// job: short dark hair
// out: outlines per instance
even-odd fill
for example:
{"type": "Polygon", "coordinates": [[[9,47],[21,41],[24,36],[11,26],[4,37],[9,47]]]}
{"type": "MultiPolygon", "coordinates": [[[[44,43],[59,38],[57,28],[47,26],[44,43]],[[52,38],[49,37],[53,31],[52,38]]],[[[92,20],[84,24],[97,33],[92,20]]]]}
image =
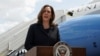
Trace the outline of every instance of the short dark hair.
{"type": "Polygon", "coordinates": [[[38,18],[37,24],[38,23],[42,24],[42,16],[43,12],[46,7],[50,7],[51,11],[51,18],[49,22],[51,26],[52,25],[55,18],[55,13],[53,7],[49,5],[44,5],[41,9],[39,13],[37,18],[38,18]]]}

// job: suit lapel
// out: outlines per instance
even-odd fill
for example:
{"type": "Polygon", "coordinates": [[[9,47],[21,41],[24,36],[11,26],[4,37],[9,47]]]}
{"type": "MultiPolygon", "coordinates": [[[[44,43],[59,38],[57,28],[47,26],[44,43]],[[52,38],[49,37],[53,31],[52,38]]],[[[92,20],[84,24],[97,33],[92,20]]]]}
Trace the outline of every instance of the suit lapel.
{"type": "Polygon", "coordinates": [[[44,31],[44,30],[42,25],[38,25],[40,26],[38,27],[40,31],[48,37],[50,36],[44,31]]]}
{"type": "MultiPolygon", "coordinates": [[[[48,40],[53,42],[54,41],[51,34],[52,34],[52,32],[54,28],[52,27],[50,28],[49,33],[46,33],[44,30],[42,25],[41,25],[38,27],[41,32],[46,36],[47,39],[48,37],[48,40]],[[52,40],[51,41],[51,39],[52,39],[52,40]]],[[[41,35],[41,37],[42,37],[42,36],[41,35]]]]}

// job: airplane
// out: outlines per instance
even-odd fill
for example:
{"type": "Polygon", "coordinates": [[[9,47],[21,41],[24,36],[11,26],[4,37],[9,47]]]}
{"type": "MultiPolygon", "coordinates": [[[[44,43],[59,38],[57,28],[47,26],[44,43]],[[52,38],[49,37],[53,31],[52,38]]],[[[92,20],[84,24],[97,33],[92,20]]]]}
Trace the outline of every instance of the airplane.
{"type": "Polygon", "coordinates": [[[100,14],[97,14],[93,15],[86,15],[73,18],[66,20],[65,22],[61,23],[58,25],[60,36],[61,41],[63,41],[69,45],[69,46],[74,47],[82,47],[86,48],[86,56],[100,56],[100,14]]]}

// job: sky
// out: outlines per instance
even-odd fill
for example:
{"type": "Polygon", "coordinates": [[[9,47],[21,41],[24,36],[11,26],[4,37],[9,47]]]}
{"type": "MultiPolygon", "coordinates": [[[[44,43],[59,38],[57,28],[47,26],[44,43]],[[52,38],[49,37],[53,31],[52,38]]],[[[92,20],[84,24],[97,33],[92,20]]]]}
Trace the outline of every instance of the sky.
{"type": "Polygon", "coordinates": [[[43,5],[48,4],[52,6],[53,6],[54,10],[67,10],[67,9],[76,7],[84,5],[89,3],[91,0],[0,0],[0,34],[4,33],[5,32],[13,27],[18,24],[24,21],[29,21],[37,17],[37,13],[38,14],[40,10],[43,5]]]}

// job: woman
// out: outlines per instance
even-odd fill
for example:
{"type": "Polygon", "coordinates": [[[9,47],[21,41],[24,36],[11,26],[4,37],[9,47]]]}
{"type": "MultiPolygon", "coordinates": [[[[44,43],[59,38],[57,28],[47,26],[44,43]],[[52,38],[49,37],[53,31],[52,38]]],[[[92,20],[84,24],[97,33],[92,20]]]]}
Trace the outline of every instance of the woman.
{"type": "Polygon", "coordinates": [[[56,42],[60,41],[59,32],[58,27],[57,29],[57,25],[53,24],[53,23],[55,16],[54,10],[52,6],[48,5],[44,5],[39,14],[38,15],[38,19],[37,23],[31,25],[28,31],[27,37],[25,43],[25,49],[29,50],[30,49],[35,46],[53,46],[56,42]]]}

